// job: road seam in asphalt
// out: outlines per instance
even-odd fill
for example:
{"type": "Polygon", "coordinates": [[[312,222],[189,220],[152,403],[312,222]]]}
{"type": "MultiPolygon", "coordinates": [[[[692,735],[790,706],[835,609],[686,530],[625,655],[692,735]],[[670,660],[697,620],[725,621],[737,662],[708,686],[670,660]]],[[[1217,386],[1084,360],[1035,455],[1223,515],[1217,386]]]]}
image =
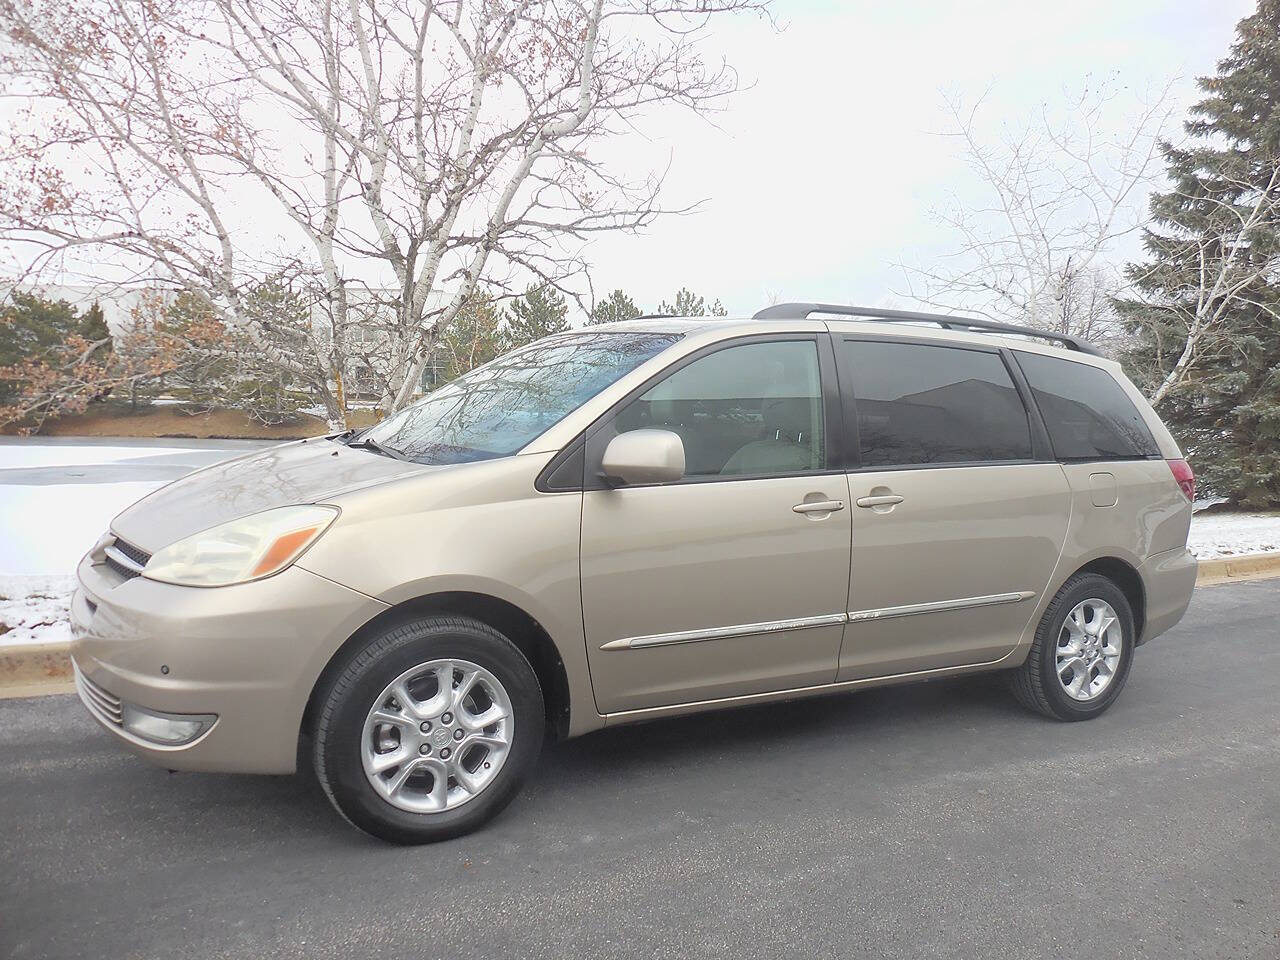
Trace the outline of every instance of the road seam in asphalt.
{"type": "MultiPolygon", "coordinates": [[[[74,690],[69,643],[0,646],[0,699],[69,693],[74,690]]],[[[1196,586],[1200,587],[1280,577],[1280,552],[1200,560],[1196,586]]]]}

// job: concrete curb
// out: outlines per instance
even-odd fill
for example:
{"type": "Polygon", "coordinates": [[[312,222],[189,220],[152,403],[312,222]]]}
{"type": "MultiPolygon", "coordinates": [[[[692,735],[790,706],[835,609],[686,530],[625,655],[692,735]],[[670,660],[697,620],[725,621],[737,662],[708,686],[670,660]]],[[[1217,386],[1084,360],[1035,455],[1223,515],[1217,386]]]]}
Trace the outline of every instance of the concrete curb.
{"type": "MultiPolygon", "coordinates": [[[[69,656],[70,644],[0,646],[0,699],[73,692],[74,684],[69,656]]],[[[1280,577],[1280,553],[1266,553],[1200,561],[1196,587],[1280,577]]]]}
{"type": "Polygon", "coordinates": [[[7,698],[69,692],[73,689],[73,678],[69,654],[70,644],[62,643],[28,645],[0,646],[0,698],[7,698]]]}
{"type": "Polygon", "coordinates": [[[1245,580],[1263,579],[1280,576],[1280,553],[1266,553],[1213,559],[1200,562],[1196,586],[1211,585],[1226,582],[1245,580]]]}

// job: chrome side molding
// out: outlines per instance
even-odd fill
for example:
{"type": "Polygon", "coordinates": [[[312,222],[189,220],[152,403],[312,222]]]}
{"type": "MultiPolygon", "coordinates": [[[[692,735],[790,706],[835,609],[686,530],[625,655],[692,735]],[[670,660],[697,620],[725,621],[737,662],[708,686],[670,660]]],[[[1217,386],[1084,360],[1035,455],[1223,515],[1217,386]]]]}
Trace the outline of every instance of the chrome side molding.
{"type": "Polygon", "coordinates": [[[778,632],[844,624],[846,614],[836,613],[826,615],[730,626],[683,631],[617,639],[601,645],[602,650],[632,649],[663,645],[732,638],[762,633],[778,632]]]}
{"type": "Polygon", "coordinates": [[[849,612],[847,618],[849,622],[859,622],[871,620],[887,619],[922,614],[981,607],[1018,602],[1035,596],[1034,592],[1028,591],[1016,592],[898,606],[849,612]]]}
{"type": "Polygon", "coordinates": [[[733,638],[758,634],[796,630],[972,608],[1018,602],[1034,597],[1035,593],[1030,590],[1008,593],[956,599],[791,619],[674,632],[616,639],[602,644],[600,650],[620,650],[733,638]]]}

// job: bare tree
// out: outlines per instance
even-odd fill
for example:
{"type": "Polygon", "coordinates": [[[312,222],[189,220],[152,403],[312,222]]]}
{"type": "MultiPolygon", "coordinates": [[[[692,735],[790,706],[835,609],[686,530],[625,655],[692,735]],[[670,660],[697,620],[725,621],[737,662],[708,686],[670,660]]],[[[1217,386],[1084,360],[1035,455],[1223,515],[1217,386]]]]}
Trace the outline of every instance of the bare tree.
{"type": "Polygon", "coordinates": [[[699,50],[707,21],[718,15],[762,8],[762,0],[138,0],[92,0],[70,7],[45,0],[0,0],[0,25],[11,40],[0,64],[12,92],[29,102],[0,151],[0,239],[23,249],[23,279],[107,259],[132,276],[183,287],[213,302],[230,326],[253,326],[241,293],[248,282],[297,259],[316,280],[317,300],[304,354],[262,341],[282,365],[319,381],[331,423],[344,424],[343,374],[355,289],[362,304],[381,299],[390,314],[382,335],[387,366],[386,410],[400,409],[411,398],[438,331],[452,321],[484,277],[500,287],[532,279],[563,286],[582,271],[581,246],[595,232],[641,228],[659,214],[660,177],[630,183],[601,165],[592,147],[652,108],[673,105],[697,111],[713,109],[737,84],[729,67],[704,62],[699,50]]]}
{"type": "Polygon", "coordinates": [[[954,127],[946,136],[959,140],[965,163],[976,175],[988,200],[975,207],[955,201],[934,216],[957,236],[957,249],[937,265],[903,267],[908,288],[902,293],[934,306],[975,312],[1043,329],[1103,340],[1119,330],[1111,300],[1125,287],[1124,275],[1109,258],[1119,240],[1141,226],[1145,189],[1159,172],[1160,132],[1168,118],[1168,88],[1138,110],[1117,136],[1107,135],[1106,113],[1116,98],[1106,88],[1082,94],[1057,118],[1045,107],[1034,122],[1007,132],[997,143],[988,142],[977,124],[981,101],[967,109],[955,98],[947,103],[954,127]]]}

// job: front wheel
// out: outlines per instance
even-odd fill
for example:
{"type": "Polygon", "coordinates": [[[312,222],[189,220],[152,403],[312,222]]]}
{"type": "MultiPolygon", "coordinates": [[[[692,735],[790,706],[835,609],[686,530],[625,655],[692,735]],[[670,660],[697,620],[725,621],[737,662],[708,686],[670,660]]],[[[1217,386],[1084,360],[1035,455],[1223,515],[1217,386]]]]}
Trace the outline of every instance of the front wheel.
{"type": "Polygon", "coordinates": [[[1098,574],[1079,574],[1069,579],[1050,603],[1038,626],[1028,660],[1011,676],[1012,689],[1019,700],[1030,709],[1062,721],[1089,720],[1105,711],[1122,691],[1130,669],[1135,641],[1134,619],[1131,607],[1123,592],[1110,580],[1098,574]]]}
{"type": "Polygon", "coordinates": [[[358,828],[397,844],[433,842],[471,832],[497,814],[515,795],[541,749],[544,727],[543,699],[535,673],[524,656],[507,638],[483,623],[465,617],[427,617],[393,627],[373,639],[337,671],[320,698],[315,731],[314,763],[319,781],[336,808],[358,828]]]}

